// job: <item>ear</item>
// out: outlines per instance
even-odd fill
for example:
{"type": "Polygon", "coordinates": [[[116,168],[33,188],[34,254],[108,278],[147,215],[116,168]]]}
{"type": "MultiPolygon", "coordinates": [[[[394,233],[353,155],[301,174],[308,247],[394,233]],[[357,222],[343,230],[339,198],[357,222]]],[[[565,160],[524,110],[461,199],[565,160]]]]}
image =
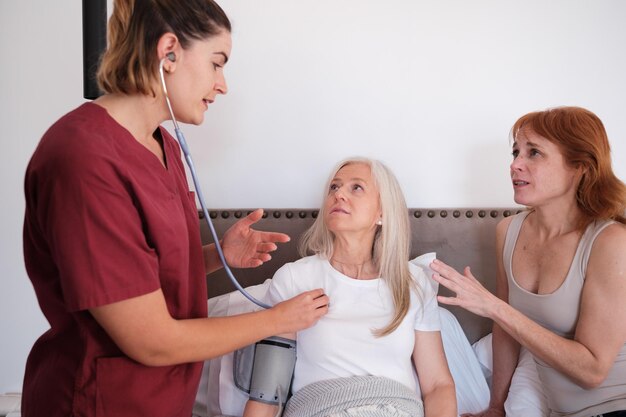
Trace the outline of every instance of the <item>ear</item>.
{"type": "Polygon", "coordinates": [[[581,163],[580,163],[575,167],[576,173],[579,179],[583,177],[587,172],[588,171],[588,167],[587,167],[581,163]]]}
{"type": "Polygon", "coordinates": [[[181,48],[180,44],[176,35],[170,32],[167,32],[161,36],[157,44],[157,52],[159,63],[162,59],[166,58],[164,66],[164,70],[169,73],[175,72],[176,67],[176,60],[167,59],[168,55],[171,57],[173,53],[176,58],[180,55],[181,48]]]}

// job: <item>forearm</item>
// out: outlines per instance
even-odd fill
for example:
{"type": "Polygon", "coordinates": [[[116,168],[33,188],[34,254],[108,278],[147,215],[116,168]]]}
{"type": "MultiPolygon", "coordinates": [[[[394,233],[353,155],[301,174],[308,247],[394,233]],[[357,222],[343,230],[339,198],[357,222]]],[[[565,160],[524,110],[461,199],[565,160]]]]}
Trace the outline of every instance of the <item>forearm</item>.
{"type": "Polygon", "coordinates": [[[328,311],[328,299],[320,288],[306,292],[266,310],[234,316],[190,319],[178,319],[171,316],[162,292],[158,290],[151,293],[91,309],[90,313],[125,354],[139,362],[146,365],[159,366],[206,360],[226,353],[273,335],[297,331],[311,326],[328,311]]]}
{"type": "Polygon", "coordinates": [[[536,323],[506,303],[500,302],[492,311],[491,318],[507,333],[520,344],[525,347],[536,357],[563,374],[582,387],[588,387],[591,380],[596,380],[602,377],[598,360],[587,347],[577,341],[562,337],[536,323]]]}
{"type": "Polygon", "coordinates": [[[209,274],[224,267],[223,263],[222,263],[216,248],[215,244],[211,244],[203,246],[203,256],[205,269],[205,273],[209,274]]]}
{"type": "Polygon", "coordinates": [[[423,393],[423,397],[425,416],[428,417],[456,417],[458,414],[457,409],[455,387],[453,383],[451,384],[445,384],[439,385],[431,391],[427,393],[423,393]]]}
{"type": "Polygon", "coordinates": [[[162,366],[201,361],[220,356],[275,334],[278,330],[274,324],[273,310],[262,310],[261,311],[234,316],[180,320],[171,319],[161,327],[159,331],[147,337],[143,346],[136,347],[140,350],[136,355],[138,361],[151,366],[162,366]]]}
{"type": "Polygon", "coordinates": [[[243,413],[243,417],[274,417],[278,411],[278,406],[259,402],[260,401],[248,400],[246,403],[243,413]]]}
{"type": "Polygon", "coordinates": [[[90,310],[93,316],[126,355],[143,364],[153,366],[161,366],[206,360],[221,355],[252,343],[257,340],[285,331],[285,322],[275,308],[236,316],[189,319],[172,318],[160,290],[148,294],[90,310]]]}
{"type": "Polygon", "coordinates": [[[504,404],[508,396],[511,380],[517,366],[519,358],[520,345],[498,325],[494,323],[492,337],[492,349],[493,365],[491,395],[489,406],[491,409],[501,411],[504,416],[504,404]]]}

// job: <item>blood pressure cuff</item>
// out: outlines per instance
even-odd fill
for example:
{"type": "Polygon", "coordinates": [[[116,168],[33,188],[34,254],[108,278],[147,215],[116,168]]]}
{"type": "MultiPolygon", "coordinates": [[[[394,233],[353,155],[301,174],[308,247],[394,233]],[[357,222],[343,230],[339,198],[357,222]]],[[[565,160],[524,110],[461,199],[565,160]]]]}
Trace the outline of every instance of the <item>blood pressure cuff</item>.
{"type": "Polygon", "coordinates": [[[261,402],[274,405],[285,404],[287,400],[292,379],[296,356],[296,341],[275,336],[260,341],[254,344],[238,350],[234,354],[234,364],[233,369],[235,385],[241,390],[249,394],[250,399],[261,402]]]}

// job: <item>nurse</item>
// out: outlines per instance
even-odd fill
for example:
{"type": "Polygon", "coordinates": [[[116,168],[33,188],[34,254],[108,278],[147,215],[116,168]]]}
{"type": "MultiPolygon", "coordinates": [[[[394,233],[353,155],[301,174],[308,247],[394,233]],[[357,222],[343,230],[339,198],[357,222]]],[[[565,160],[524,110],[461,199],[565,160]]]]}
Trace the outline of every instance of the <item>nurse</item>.
{"type": "MultiPolygon", "coordinates": [[[[105,94],[93,102],[86,103],[62,117],[44,134],[26,170],[25,189],[24,255],[27,271],[50,329],[37,340],[27,360],[23,390],[22,416],[190,416],[204,361],[277,333],[294,332],[311,326],[327,312],[328,299],[320,288],[304,292],[270,309],[233,317],[207,318],[206,274],[222,267],[213,244],[202,247],[194,195],[189,190],[178,144],[160,124],[170,118],[159,80],[159,63],[164,60],[165,77],[173,110],[180,122],[201,125],[208,106],[227,91],[223,70],[231,54],[231,23],[221,8],[211,0],[116,0],[109,24],[109,46],[102,59],[97,81],[105,94]]],[[[258,232],[250,228],[263,214],[259,209],[237,223],[222,237],[226,262],[233,267],[256,267],[269,260],[277,242],[288,241],[286,234],[258,232]]]]}

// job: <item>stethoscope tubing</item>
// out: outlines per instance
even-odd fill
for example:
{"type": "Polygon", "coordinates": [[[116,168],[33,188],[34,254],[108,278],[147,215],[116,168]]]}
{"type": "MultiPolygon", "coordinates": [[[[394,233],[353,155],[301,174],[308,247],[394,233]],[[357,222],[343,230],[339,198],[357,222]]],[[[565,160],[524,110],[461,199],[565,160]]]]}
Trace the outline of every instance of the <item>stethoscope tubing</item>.
{"type": "Polygon", "coordinates": [[[272,307],[255,298],[244,289],[237,280],[231,270],[226,261],[225,256],[215,229],[210,217],[208,211],[202,192],[191,154],[187,143],[183,133],[178,124],[171,106],[165,82],[163,65],[166,59],[164,58],[160,61],[159,68],[160,79],[166,102],[174,127],[175,134],[184,155],[186,163],[189,168],[193,181],[196,194],[201,206],[205,220],[210,230],[219,258],[222,263],[227,275],[238,291],[242,293],[248,300],[261,307],[266,309],[272,307]]]}

